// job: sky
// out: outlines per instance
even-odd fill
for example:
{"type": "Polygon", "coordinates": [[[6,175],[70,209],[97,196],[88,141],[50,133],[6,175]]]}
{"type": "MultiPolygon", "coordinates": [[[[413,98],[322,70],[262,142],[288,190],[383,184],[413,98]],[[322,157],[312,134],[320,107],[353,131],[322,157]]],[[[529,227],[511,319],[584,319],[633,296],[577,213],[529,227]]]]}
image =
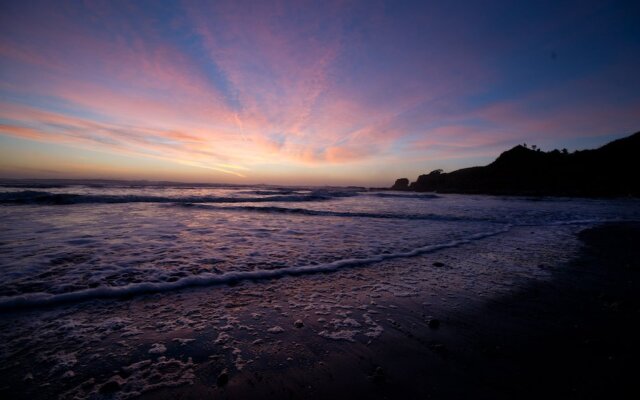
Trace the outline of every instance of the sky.
{"type": "Polygon", "coordinates": [[[640,4],[636,1],[345,1],[53,1],[3,0],[0,4],[0,178],[97,178],[171,180],[196,182],[390,186],[399,177],[411,178],[439,167],[447,171],[491,162],[499,153],[520,143],[536,144],[544,150],[592,148],[640,130],[640,4]]]}

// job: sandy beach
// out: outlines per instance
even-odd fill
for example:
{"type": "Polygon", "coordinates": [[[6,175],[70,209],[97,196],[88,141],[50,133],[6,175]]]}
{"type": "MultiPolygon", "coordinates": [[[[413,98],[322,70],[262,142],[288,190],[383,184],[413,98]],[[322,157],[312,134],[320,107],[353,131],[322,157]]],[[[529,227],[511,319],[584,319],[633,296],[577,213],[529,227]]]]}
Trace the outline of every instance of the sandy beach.
{"type": "Polygon", "coordinates": [[[516,228],[507,235],[492,237],[406,259],[385,261],[367,269],[356,267],[325,274],[207,287],[114,300],[103,300],[2,313],[1,390],[7,398],[25,399],[48,398],[255,398],[532,398],[542,396],[554,398],[590,398],[617,397],[633,389],[632,364],[639,352],[633,320],[638,316],[638,244],[640,226],[636,224],[611,224],[585,230],[555,228],[552,236],[558,238],[558,229],[566,230],[561,244],[546,242],[545,232],[550,228],[516,228]]]}

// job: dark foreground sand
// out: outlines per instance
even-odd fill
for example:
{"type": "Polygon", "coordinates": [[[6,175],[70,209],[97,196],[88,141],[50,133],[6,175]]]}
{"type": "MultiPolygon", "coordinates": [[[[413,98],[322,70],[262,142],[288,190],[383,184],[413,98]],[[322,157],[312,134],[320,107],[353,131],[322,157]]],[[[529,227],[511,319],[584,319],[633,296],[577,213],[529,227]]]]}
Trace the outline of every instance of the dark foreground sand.
{"type": "Polygon", "coordinates": [[[471,243],[446,251],[326,274],[159,294],[116,301],[100,301],[0,314],[0,396],[13,399],[86,398],[109,399],[188,399],[211,398],[233,399],[342,398],[477,398],[638,398],[637,365],[640,354],[640,286],[640,224],[609,224],[581,232],[576,239],[571,229],[559,235],[559,228],[518,228],[502,236],[471,243]],[[562,238],[562,243],[550,243],[549,238],[562,238]]]}
{"type": "Polygon", "coordinates": [[[149,394],[148,398],[196,398],[208,395],[221,398],[473,398],[546,398],[605,399],[640,398],[640,385],[637,380],[640,346],[640,224],[609,224],[583,231],[578,235],[584,246],[579,256],[560,269],[553,268],[552,279],[531,283],[513,293],[469,307],[444,317],[438,326],[412,321],[420,310],[395,309],[395,329],[387,329],[379,340],[367,346],[347,345],[342,350],[320,355],[324,362],[299,366],[274,368],[247,375],[237,374],[221,389],[204,390],[196,386],[149,394]]]}

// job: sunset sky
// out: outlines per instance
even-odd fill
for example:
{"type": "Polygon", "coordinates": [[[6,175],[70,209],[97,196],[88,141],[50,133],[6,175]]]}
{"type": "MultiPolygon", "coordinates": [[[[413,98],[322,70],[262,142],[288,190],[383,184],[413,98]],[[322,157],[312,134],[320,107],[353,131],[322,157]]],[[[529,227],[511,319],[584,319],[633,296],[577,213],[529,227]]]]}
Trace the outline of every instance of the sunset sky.
{"type": "Polygon", "coordinates": [[[640,2],[489,1],[447,2],[370,1],[256,2],[230,1],[4,1],[0,4],[0,178],[114,178],[246,183],[391,185],[398,176],[411,178],[439,167],[447,170],[488,163],[504,150],[524,141],[544,148],[591,148],[640,130],[640,2]]]}

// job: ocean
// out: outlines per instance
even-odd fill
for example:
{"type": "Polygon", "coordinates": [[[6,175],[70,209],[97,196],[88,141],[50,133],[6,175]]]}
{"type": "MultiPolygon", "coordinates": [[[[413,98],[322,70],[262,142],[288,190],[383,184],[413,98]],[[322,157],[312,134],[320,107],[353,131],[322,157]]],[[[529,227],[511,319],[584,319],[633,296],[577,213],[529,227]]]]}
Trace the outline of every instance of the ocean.
{"type": "Polygon", "coordinates": [[[591,225],[608,221],[639,220],[640,210],[636,200],[623,199],[613,200],[505,197],[369,191],[358,188],[241,187],[137,184],[89,182],[70,186],[38,183],[37,187],[3,187],[0,193],[0,283],[0,309],[5,309],[181,289],[187,287],[323,272],[354,266],[374,265],[383,260],[406,257],[457,246],[492,235],[507,235],[513,227],[532,226],[591,225]]]}
{"type": "Polygon", "coordinates": [[[580,199],[511,197],[376,191],[361,188],[201,185],[91,181],[3,184],[0,190],[0,393],[21,393],[22,398],[99,398],[107,391],[122,400],[160,389],[209,382],[221,371],[231,374],[254,368],[268,370],[297,361],[305,351],[320,360],[324,343],[370,344],[409,315],[399,316],[398,308],[412,301],[410,310],[420,309],[420,315],[463,309],[478,301],[512,291],[523,281],[548,279],[550,270],[573,258],[580,246],[574,235],[581,230],[606,222],[640,221],[640,207],[636,199],[580,199]],[[201,378],[205,368],[210,378],[201,378]]]}

